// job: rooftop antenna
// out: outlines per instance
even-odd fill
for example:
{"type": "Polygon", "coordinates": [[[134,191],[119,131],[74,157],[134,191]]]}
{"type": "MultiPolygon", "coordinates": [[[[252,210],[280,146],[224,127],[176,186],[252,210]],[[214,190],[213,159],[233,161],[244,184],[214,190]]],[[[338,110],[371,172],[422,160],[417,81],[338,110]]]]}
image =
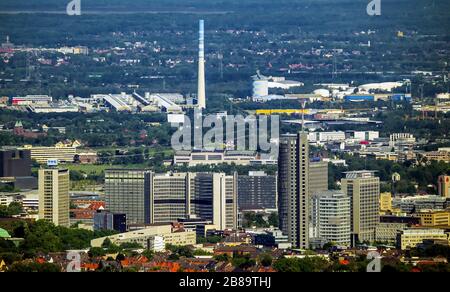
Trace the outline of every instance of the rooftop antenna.
{"type": "Polygon", "coordinates": [[[305,123],[304,116],[305,110],[307,101],[306,100],[302,100],[301,104],[302,108],[302,117],[301,132],[304,133],[304,121],[305,123]]]}

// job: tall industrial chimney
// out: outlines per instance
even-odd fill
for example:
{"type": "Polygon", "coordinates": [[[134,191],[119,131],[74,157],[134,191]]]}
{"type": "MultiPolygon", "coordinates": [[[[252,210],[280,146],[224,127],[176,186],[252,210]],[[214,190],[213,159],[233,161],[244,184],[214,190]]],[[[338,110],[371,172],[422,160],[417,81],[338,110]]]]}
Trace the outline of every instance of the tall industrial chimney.
{"type": "Polygon", "coordinates": [[[199,27],[199,58],[198,81],[198,108],[201,109],[205,109],[206,107],[206,101],[205,78],[205,55],[204,48],[205,50],[204,37],[204,20],[200,20],[199,27]]]}

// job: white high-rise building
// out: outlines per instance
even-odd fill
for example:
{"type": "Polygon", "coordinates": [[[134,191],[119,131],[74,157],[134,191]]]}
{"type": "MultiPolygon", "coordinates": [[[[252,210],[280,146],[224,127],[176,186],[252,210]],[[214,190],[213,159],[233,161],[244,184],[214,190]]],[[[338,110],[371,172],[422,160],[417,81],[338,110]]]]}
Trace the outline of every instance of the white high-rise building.
{"type": "Polygon", "coordinates": [[[320,191],[322,192],[317,192],[312,195],[311,222],[312,232],[311,237],[315,239],[320,239],[321,242],[332,242],[340,246],[350,246],[351,232],[351,221],[350,198],[340,191],[320,191]]]}

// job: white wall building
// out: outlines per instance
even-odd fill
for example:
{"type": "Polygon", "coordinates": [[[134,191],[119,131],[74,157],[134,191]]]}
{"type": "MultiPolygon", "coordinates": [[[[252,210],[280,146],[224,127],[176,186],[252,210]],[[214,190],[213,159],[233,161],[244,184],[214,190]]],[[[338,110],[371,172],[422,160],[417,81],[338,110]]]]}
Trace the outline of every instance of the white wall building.
{"type": "Polygon", "coordinates": [[[311,142],[321,143],[325,142],[344,141],[346,137],[345,132],[340,131],[336,131],[334,132],[312,132],[308,134],[308,141],[311,142]]]}
{"type": "Polygon", "coordinates": [[[148,244],[147,248],[153,251],[154,252],[163,252],[165,249],[165,241],[163,236],[153,236],[148,239],[148,244]]]}
{"type": "Polygon", "coordinates": [[[319,239],[325,242],[332,242],[340,246],[350,246],[351,232],[351,222],[350,197],[349,197],[340,191],[324,191],[314,193],[311,202],[311,232],[310,236],[315,239],[319,239]]]}

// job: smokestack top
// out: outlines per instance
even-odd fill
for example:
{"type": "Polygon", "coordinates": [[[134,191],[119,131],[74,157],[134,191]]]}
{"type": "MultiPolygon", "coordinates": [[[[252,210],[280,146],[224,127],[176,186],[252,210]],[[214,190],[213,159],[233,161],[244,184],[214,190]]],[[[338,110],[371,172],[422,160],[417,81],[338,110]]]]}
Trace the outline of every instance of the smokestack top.
{"type": "Polygon", "coordinates": [[[205,55],[204,26],[204,20],[200,20],[199,23],[199,57],[198,84],[198,106],[201,110],[206,108],[205,75],[205,55]]]}
{"type": "Polygon", "coordinates": [[[205,49],[204,40],[204,20],[200,20],[199,23],[199,57],[202,59],[204,59],[204,47],[205,49]]]}

